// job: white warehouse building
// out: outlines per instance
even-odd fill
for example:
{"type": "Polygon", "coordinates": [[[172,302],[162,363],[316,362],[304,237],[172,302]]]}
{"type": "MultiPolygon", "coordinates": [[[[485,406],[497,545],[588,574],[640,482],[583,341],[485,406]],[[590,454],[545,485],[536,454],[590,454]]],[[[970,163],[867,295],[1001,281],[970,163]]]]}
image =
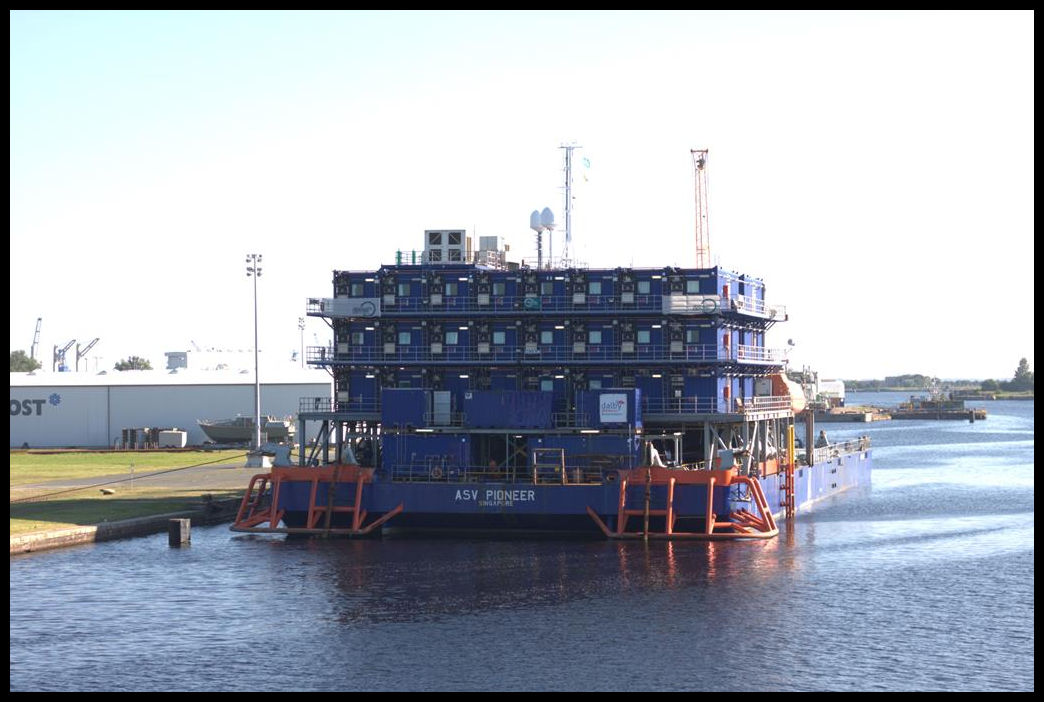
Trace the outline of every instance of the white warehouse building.
{"type": "MultiPolygon", "coordinates": [[[[11,373],[10,394],[10,447],[112,447],[120,441],[124,429],[150,427],[186,431],[188,446],[198,446],[209,440],[198,425],[197,420],[214,420],[254,415],[255,385],[253,373],[210,371],[179,371],[125,371],[94,375],[71,373],[11,373]]],[[[327,371],[312,369],[288,369],[260,376],[260,414],[278,417],[290,416],[296,421],[302,401],[330,401],[333,380],[327,371]]],[[[309,423],[309,442],[318,430],[318,423],[309,423]]]]}

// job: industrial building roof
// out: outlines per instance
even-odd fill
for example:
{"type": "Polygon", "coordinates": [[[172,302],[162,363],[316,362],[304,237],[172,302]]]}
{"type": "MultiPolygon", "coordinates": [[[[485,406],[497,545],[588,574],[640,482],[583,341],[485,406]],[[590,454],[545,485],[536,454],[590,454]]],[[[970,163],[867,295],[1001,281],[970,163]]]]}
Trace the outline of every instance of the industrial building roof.
{"type": "MultiPolygon", "coordinates": [[[[254,373],[250,371],[196,371],[178,369],[173,371],[164,370],[130,371],[108,371],[96,374],[68,372],[46,372],[39,370],[32,373],[10,373],[10,387],[50,387],[55,386],[78,387],[134,386],[234,385],[254,384],[254,373]]],[[[291,368],[275,370],[261,370],[259,380],[261,385],[288,384],[332,384],[332,378],[327,371],[316,369],[291,368]]]]}

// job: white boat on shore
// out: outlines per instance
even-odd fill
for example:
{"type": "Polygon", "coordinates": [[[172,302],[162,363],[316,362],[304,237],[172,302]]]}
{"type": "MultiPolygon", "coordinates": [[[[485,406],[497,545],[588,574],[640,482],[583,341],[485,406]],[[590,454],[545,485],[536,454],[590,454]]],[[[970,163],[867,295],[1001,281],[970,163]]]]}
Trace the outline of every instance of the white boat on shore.
{"type": "MultiPolygon", "coordinates": [[[[255,430],[254,417],[250,416],[239,415],[234,418],[219,420],[197,420],[198,425],[211,441],[218,443],[248,443],[254,440],[255,430]]],[[[291,417],[278,418],[268,415],[262,415],[260,419],[262,439],[273,442],[287,442],[293,439],[296,429],[295,420],[291,417]]]]}

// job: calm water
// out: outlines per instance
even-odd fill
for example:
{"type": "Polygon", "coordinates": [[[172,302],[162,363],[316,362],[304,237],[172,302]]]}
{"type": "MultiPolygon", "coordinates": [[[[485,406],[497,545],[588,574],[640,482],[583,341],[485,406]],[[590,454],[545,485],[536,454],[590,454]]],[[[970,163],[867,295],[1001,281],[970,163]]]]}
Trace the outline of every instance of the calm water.
{"type": "MultiPolygon", "coordinates": [[[[233,534],[225,527],[193,527],[191,547],[170,550],[164,534],[10,558],[10,689],[31,691],[440,690],[1034,690],[1033,402],[969,402],[988,409],[987,421],[914,421],[823,425],[832,441],[870,434],[875,446],[873,487],[823,502],[771,541],[743,543],[638,543],[480,540],[286,541],[284,537],[233,534]]],[[[849,404],[896,404],[907,395],[850,394],[849,404]]]]}

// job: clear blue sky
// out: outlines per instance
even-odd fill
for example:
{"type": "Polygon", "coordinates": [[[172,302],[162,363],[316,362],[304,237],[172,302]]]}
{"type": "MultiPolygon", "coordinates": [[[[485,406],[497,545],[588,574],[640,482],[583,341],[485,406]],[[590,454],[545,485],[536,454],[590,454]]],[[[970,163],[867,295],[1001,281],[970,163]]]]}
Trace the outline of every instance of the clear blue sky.
{"type": "MultiPolygon", "coordinates": [[[[88,359],[92,371],[137,354],[163,368],[165,351],[202,347],[248,349],[253,345],[252,289],[244,269],[245,253],[262,253],[260,348],[267,359],[288,359],[301,343],[297,324],[308,297],[329,296],[333,269],[371,269],[393,261],[395,249],[421,248],[423,229],[451,227],[505,238],[519,259],[535,255],[529,212],[548,206],[562,219],[562,143],[575,142],[592,165],[574,193],[573,252],[591,266],[692,266],[695,262],[692,148],[709,148],[711,251],[720,266],[765,279],[771,303],[787,306],[791,321],[773,328],[768,345],[781,348],[793,338],[792,364],[814,366],[824,377],[869,378],[912,372],[947,378],[1011,378],[1022,356],[1033,362],[1033,12],[406,12],[183,12],[13,11],[11,15],[11,350],[29,350],[37,317],[42,317],[41,358],[49,371],[52,346],[101,337],[88,359]]],[[[327,343],[330,331],[320,320],[308,319],[305,344],[327,343]]]]}

